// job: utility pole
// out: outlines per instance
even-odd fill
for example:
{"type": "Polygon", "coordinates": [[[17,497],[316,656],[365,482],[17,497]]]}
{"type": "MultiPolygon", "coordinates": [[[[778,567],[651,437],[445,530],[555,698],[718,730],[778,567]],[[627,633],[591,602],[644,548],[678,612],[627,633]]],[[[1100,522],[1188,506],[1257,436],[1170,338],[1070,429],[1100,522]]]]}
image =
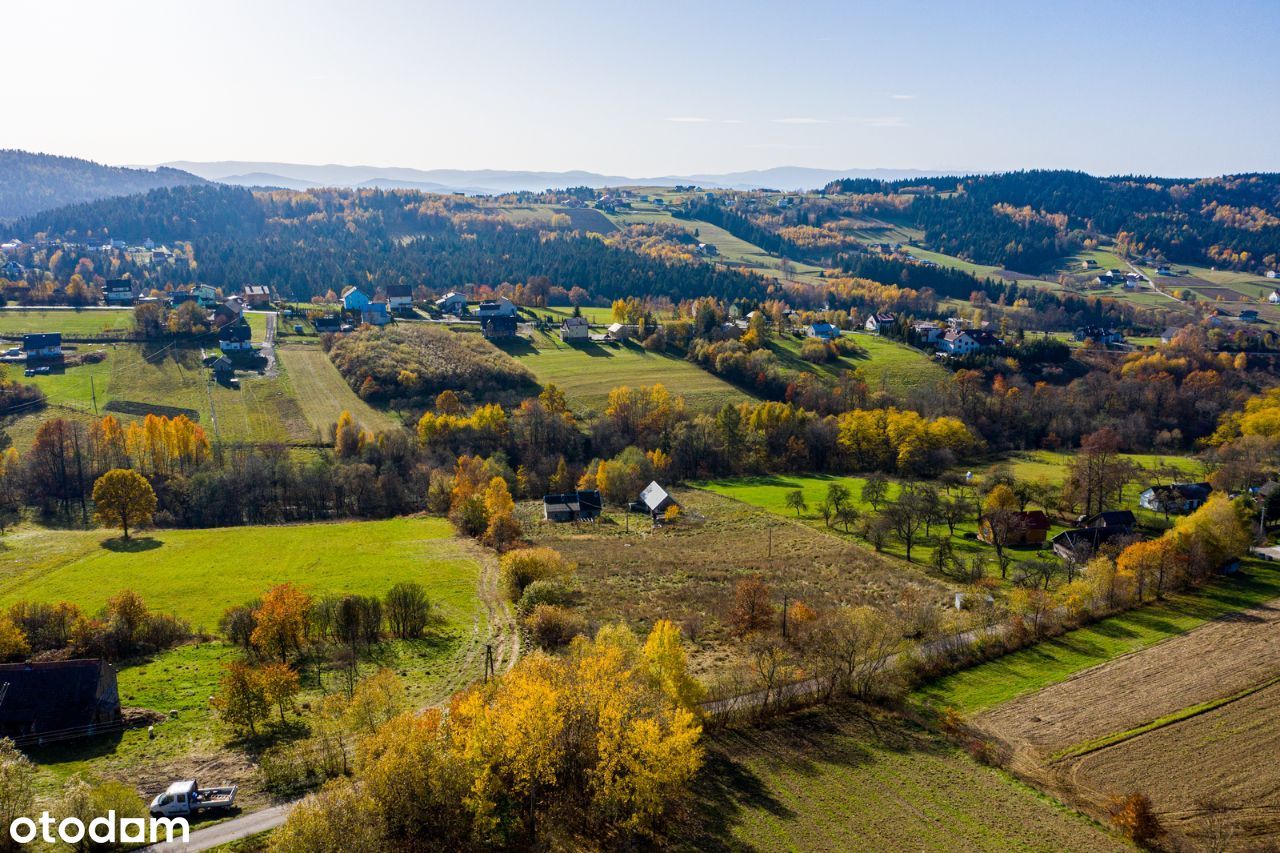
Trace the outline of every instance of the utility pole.
{"type": "Polygon", "coordinates": [[[95,418],[98,414],[98,409],[96,401],[96,389],[94,380],[94,376],[90,373],[91,391],[91,395],[95,416],[95,418]]]}
{"type": "Polygon", "coordinates": [[[767,536],[768,542],[767,559],[771,561],[772,559],[772,525],[767,526],[767,536]]]}
{"type": "Polygon", "coordinates": [[[788,612],[788,596],[784,594],[783,608],[782,613],[782,635],[784,639],[787,638],[788,628],[787,620],[788,612]]]}
{"type": "Polygon", "coordinates": [[[493,647],[491,643],[485,643],[485,663],[484,682],[487,683],[491,676],[496,677],[493,654],[493,647]]]}

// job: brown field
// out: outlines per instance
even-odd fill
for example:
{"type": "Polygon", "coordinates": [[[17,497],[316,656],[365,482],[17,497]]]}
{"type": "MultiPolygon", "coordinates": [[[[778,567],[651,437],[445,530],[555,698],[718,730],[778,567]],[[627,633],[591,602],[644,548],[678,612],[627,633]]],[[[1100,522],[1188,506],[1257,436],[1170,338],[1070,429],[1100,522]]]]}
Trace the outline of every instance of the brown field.
{"type": "Polygon", "coordinates": [[[1011,770],[1100,815],[1111,795],[1137,791],[1150,796],[1162,822],[1172,835],[1204,843],[1224,825],[1233,829],[1239,849],[1280,845],[1280,765],[1274,759],[1280,752],[1280,685],[1273,683],[1280,674],[1280,599],[1214,621],[1151,647],[1085,671],[1065,681],[1004,704],[973,719],[976,726],[1010,753],[1011,770]],[[1226,804],[1225,813],[1210,808],[1210,803],[1226,804]]]}
{"type": "Polygon", "coordinates": [[[1249,298],[1234,290],[1222,287],[1204,286],[1194,286],[1194,291],[1204,299],[1211,301],[1216,301],[1220,300],[1226,302],[1245,301],[1249,298]]]}
{"type": "Polygon", "coordinates": [[[936,579],[812,528],[705,491],[680,488],[672,492],[685,510],[685,520],[674,526],[653,530],[645,515],[631,514],[629,535],[625,530],[626,514],[611,509],[598,524],[562,525],[541,522],[541,504],[524,504],[521,510],[527,531],[539,543],[555,547],[576,563],[583,596],[581,611],[593,625],[620,619],[640,630],[661,618],[671,618],[695,637],[695,666],[705,671],[727,660],[725,615],[731,605],[736,580],[758,574],[771,588],[779,606],[784,594],[819,610],[843,604],[887,605],[898,601],[905,589],[940,608],[949,605],[951,589],[936,579]],[[772,560],[768,555],[772,529],[772,560]]]}

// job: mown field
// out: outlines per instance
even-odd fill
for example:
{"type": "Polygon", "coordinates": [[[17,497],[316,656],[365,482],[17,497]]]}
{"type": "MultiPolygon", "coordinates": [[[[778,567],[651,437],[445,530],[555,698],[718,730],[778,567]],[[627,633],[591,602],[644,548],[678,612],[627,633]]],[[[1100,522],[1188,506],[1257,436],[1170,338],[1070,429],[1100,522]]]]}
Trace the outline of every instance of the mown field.
{"type": "Polygon", "coordinates": [[[929,850],[1122,851],[1130,848],[1089,820],[1042,796],[999,771],[983,767],[933,735],[875,711],[839,706],[802,713],[758,728],[717,732],[709,737],[707,766],[696,789],[693,820],[681,825],[677,848],[687,850],[929,850]]]}
{"type": "Polygon", "coordinates": [[[69,309],[17,309],[5,308],[0,311],[0,335],[20,335],[30,333],[59,332],[69,336],[89,336],[132,331],[134,313],[131,308],[115,309],[88,308],[79,310],[69,309]]]}
{"type": "Polygon", "coordinates": [[[914,691],[913,699],[941,708],[953,708],[964,714],[974,714],[1066,679],[1076,673],[1191,630],[1211,620],[1235,614],[1280,597],[1280,568],[1266,562],[1248,559],[1241,574],[1219,579],[1198,591],[1172,596],[1163,603],[1151,605],[1121,614],[983,664],[943,677],[914,691]]]}
{"type": "Polygon", "coordinates": [[[791,335],[776,336],[769,343],[770,348],[788,368],[814,373],[833,380],[844,370],[861,369],[873,390],[886,389],[898,395],[917,386],[942,381],[949,373],[927,353],[877,335],[858,333],[851,337],[865,351],[865,355],[844,356],[823,364],[813,364],[798,358],[803,341],[791,335]]]}
{"type": "Polygon", "coordinates": [[[304,416],[320,441],[330,440],[330,429],[344,410],[348,411],[362,428],[375,432],[391,430],[401,425],[389,412],[371,407],[355,394],[319,346],[282,344],[276,347],[277,356],[288,377],[304,416]]]}
{"type": "Polygon", "coordinates": [[[582,412],[599,412],[604,408],[610,389],[624,385],[635,387],[662,383],[674,395],[683,395],[688,407],[699,410],[715,410],[727,403],[737,403],[752,399],[747,393],[689,362],[670,354],[650,352],[635,343],[611,344],[585,343],[565,344],[554,334],[535,333],[530,340],[507,345],[507,351],[533,372],[541,385],[553,383],[565,392],[573,409],[582,412]]]}

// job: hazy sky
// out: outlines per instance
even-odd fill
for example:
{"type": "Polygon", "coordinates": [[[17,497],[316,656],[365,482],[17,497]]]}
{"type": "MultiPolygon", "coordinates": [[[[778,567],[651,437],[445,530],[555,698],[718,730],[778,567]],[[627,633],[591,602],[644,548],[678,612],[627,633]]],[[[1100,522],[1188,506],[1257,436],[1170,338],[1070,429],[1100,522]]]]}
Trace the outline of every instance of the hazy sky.
{"type": "Polygon", "coordinates": [[[10,0],[2,5],[5,91],[0,146],[80,156],[116,164],[228,159],[455,168],[584,169],[633,177],[797,165],[845,168],[1000,169],[1047,166],[1114,172],[1196,175],[1280,168],[1280,2],[1086,2],[1035,0],[1012,2],[697,2],[475,2],[169,0],[165,2],[10,0]]]}

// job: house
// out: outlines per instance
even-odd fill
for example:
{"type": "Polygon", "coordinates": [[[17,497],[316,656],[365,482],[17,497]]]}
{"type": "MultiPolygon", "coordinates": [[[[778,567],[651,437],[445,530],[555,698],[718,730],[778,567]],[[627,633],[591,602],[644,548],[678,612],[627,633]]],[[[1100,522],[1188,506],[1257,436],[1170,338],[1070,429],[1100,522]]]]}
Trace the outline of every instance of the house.
{"type": "Polygon", "coordinates": [[[331,333],[335,333],[340,331],[342,323],[342,318],[336,314],[327,314],[321,317],[317,317],[313,322],[313,326],[318,334],[331,333]]]}
{"type": "Polygon", "coordinates": [[[891,313],[880,313],[871,315],[866,321],[864,325],[865,330],[872,333],[880,334],[882,329],[893,325],[896,321],[896,316],[891,313]]]}
{"type": "Polygon", "coordinates": [[[9,260],[0,267],[0,277],[12,280],[22,278],[25,273],[24,267],[16,261],[9,260]]]}
{"type": "Polygon", "coordinates": [[[819,322],[811,325],[807,328],[807,333],[808,337],[815,338],[822,340],[833,340],[841,337],[841,330],[833,324],[825,322],[819,322]]]}
{"type": "Polygon", "coordinates": [[[562,340],[566,342],[588,340],[590,335],[589,328],[589,323],[586,318],[579,316],[572,316],[565,319],[560,326],[559,334],[562,340]]]}
{"type": "Polygon", "coordinates": [[[1125,279],[1123,275],[1118,275],[1112,272],[1104,272],[1095,277],[1094,283],[1099,286],[1109,286],[1120,283],[1124,283],[1125,279]]]}
{"type": "Polygon", "coordinates": [[[1081,528],[1106,527],[1133,529],[1137,523],[1133,512],[1128,510],[1121,510],[1117,511],[1105,511],[1089,516],[1082,516],[1076,520],[1081,528]]]}
{"type": "Polygon", "coordinates": [[[1104,545],[1111,541],[1135,536],[1132,528],[1117,526],[1113,527],[1090,527],[1067,530],[1053,537],[1051,541],[1053,550],[1059,557],[1068,560],[1079,560],[1095,553],[1104,545]]]}
{"type": "Polygon", "coordinates": [[[516,335],[519,320],[514,316],[497,315],[480,320],[482,334],[487,338],[492,339],[512,337],[516,335]]]}
{"type": "Polygon", "coordinates": [[[1079,341],[1090,340],[1098,344],[1124,343],[1124,334],[1120,330],[1094,326],[1084,326],[1074,329],[1073,336],[1074,340],[1079,341]]]}
{"type": "MultiPolygon", "coordinates": [[[[1014,520],[1009,529],[1006,544],[1012,546],[1039,544],[1045,542],[1047,533],[1051,526],[1050,518],[1041,510],[1014,512],[1014,520]]],[[[983,517],[977,537],[986,542],[991,542],[991,529],[988,519],[983,517]]]]}
{"type": "Polygon", "coordinates": [[[599,490],[578,490],[578,491],[559,494],[549,494],[544,496],[544,520],[556,522],[568,522],[582,520],[594,520],[602,513],[602,499],[599,490]]]}
{"type": "Polygon", "coordinates": [[[1274,269],[1266,271],[1265,276],[1269,279],[1275,279],[1280,278],[1280,272],[1274,269]]]}
{"type": "Polygon", "coordinates": [[[235,353],[252,352],[253,348],[251,341],[252,331],[247,321],[241,316],[237,320],[224,324],[219,331],[219,348],[224,353],[235,353]]]}
{"type": "Polygon", "coordinates": [[[450,292],[441,298],[435,301],[435,306],[441,313],[459,315],[466,312],[467,305],[467,301],[465,297],[458,293],[454,292],[450,292]]]}
{"type": "Polygon", "coordinates": [[[912,331],[920,343],[931,344],[935,343],[943,336],[943,330],[941,326],[936,323],[930,322],[918,322],[911,325],[912,331]]]}
{"type": "Polygon", "coordinates": [[[365,324],[376,326],[382,326],[388,324],[391,320],[387,301],[369,301],[361,310],[361,322],[365,324]]]}
{"type": "Polygon", "coordinates": [[[516,317],[518,310],[514,304],[507,298],[501,296],[494,300],[489,300],[480,302],[475,312],[481,320],[493,317],[516,317]]]}
{"type": "Polygon", "coordinates": [[[221,382],[226,382],[234,376],[234,365],[230,359],[224,355],[217,358],[212,365],[213,374],[216,381],[221,382]]]}
{"type": "Polygon", "coordinates": [[[15,238],[0,244],[0,252],[9,253],[19,249],[25,244],[19,239],[15,238]]]}
{"type": "Polygon", "coordinates": [[[386,292],[386,300],[389,310],[393,312],[409,311],[413,304],[412,288],[406,284],[387,285],[386,292]]]}
{"type": "Polygon", "coordinates": [[[1186,327],[1167,327],[1161,334],[1161,343],[1165,345],[1170,344],[1179,333],[1186,327]]]}
{"type": "Polygon", "coordinates": [[[654,480],[641,492],[637,501],[632,503],[630,507],[632,511],[645,512],[656,518],[666,511],[670,507],[679,505],[669,493],[654,480]]]}
{"type": "Polygon", "coordinates": [[[40,359],[54,359],[62,357],[62,337],[61,333],[24,334],[22,349],[27,360],[40,359]]]}
{"type": "Polygon", "coordinates": [[[964,329],[953,328],[945,333],[937,343],[937,350],[950,356],[962,356],[970,353],[997,346],[1002,342],[992,333],[986,330],[964,329]]]}
{"type": "Polygon", "coordinates": [[[1085,259],[1080,262],[1081,269],[1088,270],[1095,268],[1097,266],[1097,262],[1092,259],[1085,259]]]}
{"type": "Polygon", "coordinates": [[[241,297],[243,304],[254,307],[268,305],[271,300],[270,287],[263,285],[246,285],[243,289],[241,297]]]}
{"type": "Polygon", "coordinates": [[[1206,482],[1197,483],[1177,483],[1161,486],[1153,486],[1142,492],[1139,498],[1140,506],[1153,511],[1172,514],[1183,514],[1193,511],[1205,503],[1212,491],[1212,486],[1206,482]]]}
{"type": "Polygon", "coordinates": [[[218,303],[219,295],[217,289],[210,285],[206,284],[201,284],[193,287],[190,292],[197,302],[203,307],[207,309],[212,309],[216,307],[218,303]]]}
{"type": "Polygon", "coordinates": [[[341,298],[344,311],[361,312],[370,304],[370,297],[358,288],[354,286],[349,286],[341,293],[341,298]]]}
{"type": "Polygon", "coordinates": [[[1271,304],[1276,304],[1280,303],[1280,290],[1274,290],[1267,296],[1267,301],[1271,304]]]}
{"type": "Polygon", "coordinates": [[[127,278],[109,280],[105,282],[103,289],[105,302],[109,305],[129,305],[133,304],[137,295],[133,281],[127,278]]]}
{"type": "Polygon", "coordinates": [[[0,703],[0,735],[23,739],[24,743],[38,740],[41,735],[57,735],[57,739],[85,736],[102,730],[116,728],[122,720],[116,669],[100,659],[77,659],[64,661],[31,662],[0,665],[0,681],[3,699],[0,703]]]}
{"type": "Polygon", "coordinates": [[[745,331],[744,326],[738,324],[733,322],[727,322],[720,325],[713,330],[713,336],[718,340],[737,340],[741,338],[745,331]]]}
{"type": "Polygon", "coordinates": [[[212,320],[214,326],[220,327],[242,319],[244,304],[238,296],[231,296],[226,299],[214,309],[212,320]]]}
{"type": "Polygon", "coordinates": [[[615,341],[621,341],[630,339],[638,335],[640,326],[632,324],[614,323],[607,327],[607,332],[606,337],[615,341]]]}
{"type": "Polygon", "coordinates": [[[1164,277],[1171,277],[1175,275],[1169,266],[1165,265],[1160,265],[1157,269],[1157,275],[1164,277]]]}

